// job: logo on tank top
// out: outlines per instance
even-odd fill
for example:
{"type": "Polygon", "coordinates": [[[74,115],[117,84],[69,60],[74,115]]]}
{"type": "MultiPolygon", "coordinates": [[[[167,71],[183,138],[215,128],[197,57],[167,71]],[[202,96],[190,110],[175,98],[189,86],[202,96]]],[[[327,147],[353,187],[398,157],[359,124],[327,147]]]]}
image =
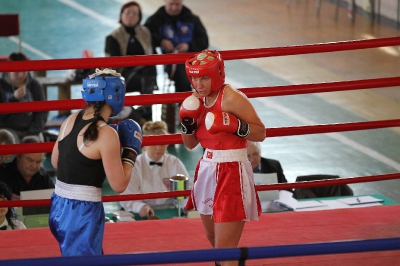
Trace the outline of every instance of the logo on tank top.
{"type": "Polygon", "coordinates": [[[206,158],[211,159],[213,158],[213,152],[207,151],[206,156],[206,158]]]}

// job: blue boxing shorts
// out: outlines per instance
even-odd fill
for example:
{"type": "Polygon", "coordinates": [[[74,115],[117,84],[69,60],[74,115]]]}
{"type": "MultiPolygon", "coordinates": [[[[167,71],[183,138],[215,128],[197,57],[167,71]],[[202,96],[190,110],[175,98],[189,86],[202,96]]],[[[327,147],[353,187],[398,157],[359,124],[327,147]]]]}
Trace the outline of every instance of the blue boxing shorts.
{"type": "Polygon", "coordinates": [[[103,254],[102,246],[104,233],[105,216],[103,204],[101,201],[101,189],[89,186],[75,185],[67,184],[57,180],[56,184],[56,188],[51,198],[51,209],[49,219],[49,226],[52,233],[58,242],[62,256],[101,255],[103,254]]]}

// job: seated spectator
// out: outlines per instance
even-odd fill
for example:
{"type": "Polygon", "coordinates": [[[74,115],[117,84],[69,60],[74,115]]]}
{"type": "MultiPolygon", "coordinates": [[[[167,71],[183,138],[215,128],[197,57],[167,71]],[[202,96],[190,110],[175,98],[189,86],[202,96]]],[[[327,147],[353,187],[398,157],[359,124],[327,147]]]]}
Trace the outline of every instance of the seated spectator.
{"type": "MultiPolygon", "coordinates": [[[[120,26],[114,30],[106,37],[105,44],[105,56],[111,56],[147,55],[154,53],[151,34],[148,28],[141,24],[142,16],[141,6],[135,1],[130,1],[122,5],[119,16],[119,20],[120,26]]],[[[126,92],[139,92],[142,94],[153,94],[153,91],[158,89],[157,82],[157,75],[156,66],[142,66],[126,67],[116,70],[125,78],[126,88],[126,92]]],[[[152,121],[152,105],[145,105],[137,108],[130,108],[132,114],[130,118],[138,122],[141,126],[147,121],[152,121]]]]}
{"type": "MultiPolygon", "coordinates": [[[[0,166],[0,181],[6,183],[13,193],[13,200],[17,200],[20,199],[20,192],[23,191],[36,190],[54,188],[54,184],[42,165],[45,158],[45,153],[27,153],[25,154],[18,154],[12,162],[4,164],[0,166]]],[[[42,141],[36,136],[26,136],[21,140],[21,144],[32,143],[39,143],[42,141]]]]}
{"type": "MultiPolygon", "coordinates": [[[[156,47],[160,47],[163,54],[174,53],[199,52],[208,48],[209,44],[208,35],[206,30],[199,17],[192,12],[188,7],[183,5],[183,0],[164,0],[164,5],[162,6],[146,20],[145,25],[151,32],[153,40],[153,45],[156,47]]],[[[175,91],[178,92],[192,91],[191,84],[186,74],[185,65],[183,64],[178,64],[174,65],[169,65],[165,66],[165,69],[168,74],[169,79],[174,81],[175,91]]]]}
{"type": "Polygon", "coordinates": [[[256,142],[248,141],[247,154],[249,160],[251,164],[253,169],[253,173],[277,173],[278,181],[278,183],[287,183],[282,167],[279,161],[262,157],[261,156],[261,146],[259,142],[256,142]]]}
{"type": "MultiPolygon", "coordinates": [[[[184,165],[179,158],[173,155],[166,153],[168,145],[145,146],[144,152],[138,156],[135,165],[132,171],[130,182],[127,188],[122,194],[135,194],[157,192],[169,191],[169,179],[177,174],[181,174],[191,179],[184,165]]],[[[121,201],[120,204],[125,210],[137,213],[142,217],[146,217],[154,215],[154,209],[160,209],[175,208],[175,198],[158,198],[160,199],[155,199],[131,201],[121,201]]],[[[167,134],[167,124],[163,121],[158,121],[154,122],[148,121],[143,126],[143,136],[154,135],[163,135],[167,134]]]]}
{"type": "MultiPolygon", "coordinates": [[[[4,129],[0,129],[0,145],[11,144],[15,144],[15,139],[13,135],[8,130],[4,129]]],[[[0,155],[0,165],[2,165],[4,163],[10,162],[12,157],[12,155],[0,155]]]]}
{"type": "MultiPolygon", "coordinates": [[[[15,72],[3,73],[0,82],[0,103],[19,102],[24,102],[41,101],[45,100],[43,88],[36,79],[35,79],[26,71],[21,71],[19,72],[15,72]]],[[[17,144],[19,143],[21,138],[32,135],[42,136],[41,135],[46,123],[48,112],[25,112],[23,113],[0,114],[0,128],[8,129],[14,136],[17,144]]],[[[9,57],[9,61],[21,61],[28,60],[25,54],[20,52],[18,53],[12,53],[9,57]]]]}
{"type": "MultiPolygon", "coordinates": [[[[10,207],[0,207],[0,230],[9,230],[22,229],[26,229],[25,225],[20,221],[16,219],[17,216],[15,212],[15,209],[10,207]]],[[[7,201],[12,199],[12,193],[6,184],[2,182],[0,182],[0,201],[7,201]]]]}
{"type": "MultiPolygon", "coordinates": [[[[144,25],[150,30],[152,37],[154,47],[159,47],[161,54],[194,52],[199,52],[209,47],[209,41],[207,31],[199,16],[194,13],[187,6],[183,5],[183,0],[164,0],[164,5],[160,6],[153,14],[148,17],[144,25]]],[[[193,89],[186,73],[185,64],[180,64],[164,65],[164,70],[168,76],[168,81],[165,80],[164,91],[170,92],[170,85],[174,84],[175,92],[183,92],[192,91],[193,89]]],[[[175,133],[176,129],[176,104],[162,104],[162,120],[166,121],[169,133],[175,133]]]]}

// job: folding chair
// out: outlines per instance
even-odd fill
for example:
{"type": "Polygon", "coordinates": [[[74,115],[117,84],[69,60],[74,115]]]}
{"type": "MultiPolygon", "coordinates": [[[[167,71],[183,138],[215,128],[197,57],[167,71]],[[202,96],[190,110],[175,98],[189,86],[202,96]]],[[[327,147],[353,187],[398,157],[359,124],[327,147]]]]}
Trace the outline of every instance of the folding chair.
{"type": "MultiPolygon", "coordinates": [[[[3,37],[18,36],[19,43],[18,41],[19,48],[19,52],[23,51],[22,50],[22,40],[20,32],[20,29],[19,14],[0,14],[0,36],[3,37]]],[[[0,56],[0,60],[2,61],[6,61],[8,59],[8,55],[6,56],[0,56]]]]}

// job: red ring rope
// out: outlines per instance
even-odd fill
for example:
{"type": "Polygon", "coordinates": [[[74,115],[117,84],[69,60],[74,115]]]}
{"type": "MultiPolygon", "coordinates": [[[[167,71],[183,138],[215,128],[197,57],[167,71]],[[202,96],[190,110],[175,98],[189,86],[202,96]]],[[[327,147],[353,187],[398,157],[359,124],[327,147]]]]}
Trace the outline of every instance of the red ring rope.
{"type": "MultiPolygon", "coordinates": [[[[372,129],[392,127],[396,127],[400,126],[400,119],[393,120],[370,121],[366,122],[355,122],[331,124],[304,126],[296,126],[276,128],[266,128],[266,133],[267,137],[288,136],[337,132],[372,129]]],[[[44,152],[51,152],[55,142],[46,142],[44,143],[14,144],[6,144],[1,146],[0,155],[29,153],[44,152]]],[[[182,144],[183,142],[180,134],[167,134],[169,135],[157,136],[144,136],[142,146],[147,146],[171,144],[182,144]]]]}
{"type": "MultiPolygon", "coordinates": [[[[393,173],[391,174],[378,175],[370,176],[356,177],[332,179],[321,180],[289,183],[285,183],[262,185],[256,185],[256,191],[277,190],[281,190],[293,188],[302,188],[315,187],[339,185],[357,183],[380,181],[398,179],[400,178],[400,173],[393,173]]],[[[183,190],[181,191],[160,192],[137,194],[120,195],[102,196],[102,202],[108,202],[149,199],[168,198],[182,196],[190,196],[190,190],[183,190]]],[[[50,199],[43,199],[41,200],[28,200],[6,201],[0,202],[0,207],[18,207],[41,206],[50,206],[50,199]]]]}
{"type": "MultiPolygon", "coordinates": [[[[292,95],[301,94],[316,93],[351,90],[400,86],[400,77],[390,77],[388,78],[382,78],[346,81],[309,84],[257,87],[239,89],[250,98],[292,95]]],[[[31,102],[3,103],[0,104],[0,114],[5,113],[34,112],[41,111],[63,110],[80,109],[84,108],[86,104],[83,99],[72,99],[70,100],[62,100],[40,101],[31,102]]],[[[180,92],[176,93],[164,93],[161,98],[159,94],[127,96],[125,100],[125,106],[159,104],[181,103],[187,97],[192,93],[189,92],[180,92]]]]}
{"type": "MultiPolygon", "coordinates": [[[[44,60],[18,61],[6,62],[0,62],[0,72],[22,71],[52,70],[97,68],[112,67],[119,67],[144,65],[171,64],[184,63],[186,59],[195,53],[182,53],[180,54],[163,54],[153,55],[131,56],[113,57],[70,59],[44,60]]],[[[253,49],[224,51],[220,51],[221,57],[225,60],[245,59],[254,58],[291,55],[332,52],[352,50],[374,48],[385,46],[391,46],[400,45],[400,37],[383,38],[366,40],[359,40],[314,44],[293,46],[253,49]]]]}

